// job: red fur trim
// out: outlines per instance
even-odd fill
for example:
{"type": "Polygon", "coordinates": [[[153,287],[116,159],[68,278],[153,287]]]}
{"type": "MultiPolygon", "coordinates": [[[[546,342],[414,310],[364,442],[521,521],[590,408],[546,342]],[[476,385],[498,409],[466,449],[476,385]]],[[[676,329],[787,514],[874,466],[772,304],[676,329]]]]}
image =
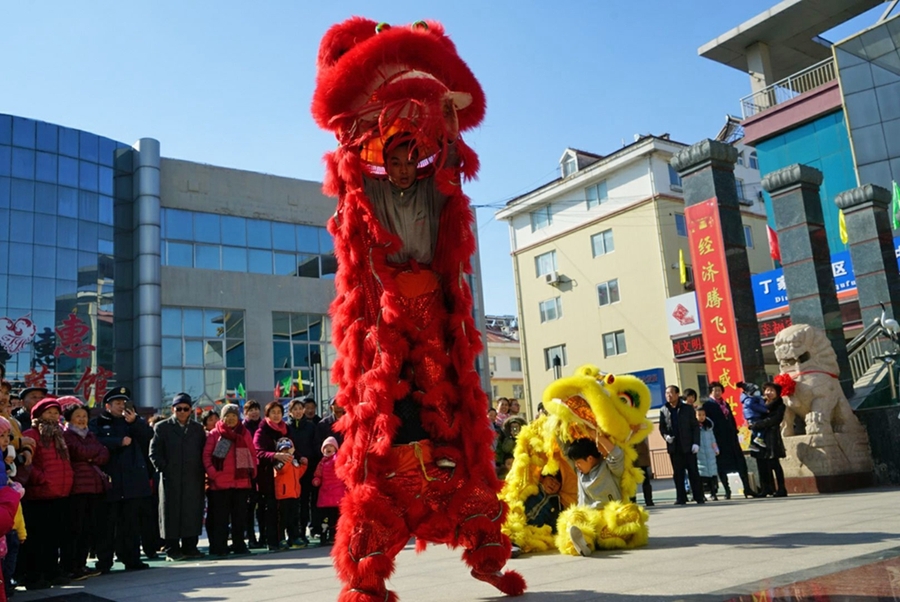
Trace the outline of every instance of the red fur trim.
{"type": "Polygon", "coordinates": [[[384,582],[394,571],[394,558],[414,533],[420,552],[429,541],[467,548],[464,557],[480,578],[515,596],[524,591],[524,580],[515,572],[499,573],[509,556],[510,540],[499,532],[507,507],[495,497],[501,486],[494,472],[491,427],[484,417],[488,403],[473,365],[483,346],[472,316],[472,294],[466,278],[476,246],[473,213],[460,181],[474,177],[478,169],[478,155],[460,139],[455,142],[460,162],[458,169],[443,165],[443,100],[448,91],[470,93],[473,103],[458,112],[460,128],[465,131],[481,122],[485,107],[483,91],[438,24],[429,22],[428,29],[396,27],[375,35],[375,22],[355,17],[330,29],[323,39],[319,55],[319,69],[312,110],[319,125],[336,133],[343,145],[325,156],[325,193],[338,195],[337,211],[328,226],[334,238],[338,269],[335,279],[336,296],[331,306],[333,339],[339,353],[331,372],[339,390],[338,401],[348,414],[340,421],[345,440],[337,461],[338,473],[348,485],[332,554],[339,577],[348,584],[339,600],[368,602],[372,595],[386,595],[384,582]],[[402,242],[379,222],[363,188],[364,164],[360,156],[362,145],[398,125],[414,124],[417,139],[438,150],[433,168],[436,185],[446,197],[431,267],[440,277],[443,306],[430,324],[415,323],[399,294],[387,258],[402,242]],[[393,471],[391,445],[400,421],[393,413],[394,402],[412,393],[404,367],[427,363],[437,364],[447,379],[412,395],[422,405],[422,424],[438,443],[435,457],[451,458],[458,464],[447,477],[427,482],[427,496],[413,483],[409,492],[386,477],[393,471]],[[413,75],[373,88],[371,75],[396,66],[432,74],[435,82],[413,75]],[[430,510],[422,508],[422,499],[429,499],[430,510]]]}

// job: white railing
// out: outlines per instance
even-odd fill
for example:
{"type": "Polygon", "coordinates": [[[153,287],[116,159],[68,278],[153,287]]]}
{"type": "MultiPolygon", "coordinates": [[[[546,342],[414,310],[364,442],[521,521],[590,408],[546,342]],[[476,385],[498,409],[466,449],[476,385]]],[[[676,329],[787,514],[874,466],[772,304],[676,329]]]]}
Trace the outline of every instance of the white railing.
{"type": "Polygon", "coordinates": [[[743,117],[747,118],[830,82],[836,79],[836,70],[833,58],[829,58],[777,82],[772,84],[761,90],[740,99],[743,117]]]}

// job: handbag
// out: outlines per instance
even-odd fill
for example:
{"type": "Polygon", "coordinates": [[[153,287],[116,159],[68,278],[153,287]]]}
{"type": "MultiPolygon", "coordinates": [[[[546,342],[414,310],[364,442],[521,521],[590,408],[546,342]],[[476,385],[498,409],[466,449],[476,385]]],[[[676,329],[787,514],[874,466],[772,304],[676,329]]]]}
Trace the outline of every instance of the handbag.
{"type": "Polygon", "coordinates": [[[227,455],[232,446],[232,441],[223,437],[222,437],[217,441],[212,454],[213,457],[219,459],[224,459],[227,455]]]}
{"type": "Polygon", "coordinates": [[[112,485],[111,482],[111,477],[106,473],[98,466],[94,464],[89,464],[96,472],[100,478],[103,488],[104,492],[109,491],[112,485]]]}

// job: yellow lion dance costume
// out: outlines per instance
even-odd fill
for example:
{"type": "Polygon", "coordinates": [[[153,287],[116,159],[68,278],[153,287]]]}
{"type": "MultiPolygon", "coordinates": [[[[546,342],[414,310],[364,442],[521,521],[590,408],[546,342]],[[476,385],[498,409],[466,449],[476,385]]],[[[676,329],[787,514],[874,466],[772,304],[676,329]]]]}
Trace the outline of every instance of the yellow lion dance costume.
{"type": "Polygon", "coordinates": [[[648,542],[647,511],[630,501],[644,477],[643,472],[633,464],[637,456],[633,446],[649,435],[652,425],[646,416],[652,397],[645,384],[634,376],[602,374],[596,366],[587,365],[578,369],[573,376],[559,379],[544,390],[543,403],[549,415],[539,417],[520,432],[514,452],[513,464],[500,495],[510,508],[503,530],[524,553],[546,551],[554,547],[564,554],[580,555],[569,535],[571,525],[578,526],[591,550],[602,549],[632,548],[644,545],[648,542]],[[579,438],[597,439],[603,433],[624,452],[625,466],[620,485],[622,500],[609,502],[600,509],[578,506],[578,477],[574,467],[564,455],[565,446],[579,438]],[[550,525],[538,526],[527,524],[525,500],[539,492],[538,484],[542,475],[552,475],[559,472],[561,483],[559,494],[562,507],[555,534],[550,525]]]}

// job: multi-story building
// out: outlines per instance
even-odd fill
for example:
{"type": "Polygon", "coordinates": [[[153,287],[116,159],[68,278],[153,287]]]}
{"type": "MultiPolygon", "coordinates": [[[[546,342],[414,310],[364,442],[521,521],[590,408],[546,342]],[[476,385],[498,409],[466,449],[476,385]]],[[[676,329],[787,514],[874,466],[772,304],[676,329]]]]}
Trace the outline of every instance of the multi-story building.
{"type": "MultiPolygon", "coordinates": [[[[508,222],[519,313],[525,393],[532,411],[547,384],[582,364],[592,363],[609,372],[646,374],[658,392],[664,381],[696,387],[706,372],[702,361],[682,362],[675,361],[667,320],[666,299],[692,291],[692,273],[687,265],[687,282],[681,282],[680,252],[689,257],[680,179],[668,163],[673,155],[686,146],[665,136],[646,135],[605,156],[567,148],[560,161],[560,178],[510,201],[496,216],[508,222]]],[[[744,181],[743,217],[751,271],[755,273],[771,270],[763,207],[755,191],[760,179],[747,149],[737,146],[747,159],[736,168],[736,176],[744,181]]]]}
{"type": "MultiPolygon", "coordinates": [[[[160,143],[148,137],[132,146],[78,130],[9,115],[0,115],[0,359],[13,381],[41,374],[53,392],[92,395],[90,383],[99,380],[131,387],[139,406],[158,406],[181,390],[208,403],[239,393],[267,402],[279,386],[281,395],[311,394],[322,403],[335,392],[329,374],[335,358],[327,312],[334,295],[333,277],[336,269],[332,240],[324,225],[334,211],[335,200],[324,196],[319,183],[219,167],[160,157],[160,143]]],[[[473,279],[477,324],[483,329],[482,299],[478,279],[473,279]]],[[[486,389],[488,384],[485,353],[478,362],[486,389]]]]}
{"type": "MultiPolygon", "coordinates": [[[[699,55],[749,74],[751,94],[739,100],[743,117],[744,143],[754,148],[762,176],[795,163],[810,165],[822,171],[821,199],[829,243],[833,254],[845,249],[839,237],[838,212],[833,200],[841,192],[870,182],[890,189],[893,180],[900,181],[900,74],[900,17],[888,18],[888,11],[871,26],[834,45],[820,35],[881,4],[883,0],[785,0],[699,48],[699,55]]],[[[771,216],[771,199],[764,195],[771,216]]]]}
{"type": "Polygon", "coordinates": [[[489,316],[485,316],[487,339],[486,337],[491,382],[490,397],[493,402],[502,397],[522,400],[525,396],[522,363],[522,353],[519,341],[517,319],[512,316],[489,316]]]}

